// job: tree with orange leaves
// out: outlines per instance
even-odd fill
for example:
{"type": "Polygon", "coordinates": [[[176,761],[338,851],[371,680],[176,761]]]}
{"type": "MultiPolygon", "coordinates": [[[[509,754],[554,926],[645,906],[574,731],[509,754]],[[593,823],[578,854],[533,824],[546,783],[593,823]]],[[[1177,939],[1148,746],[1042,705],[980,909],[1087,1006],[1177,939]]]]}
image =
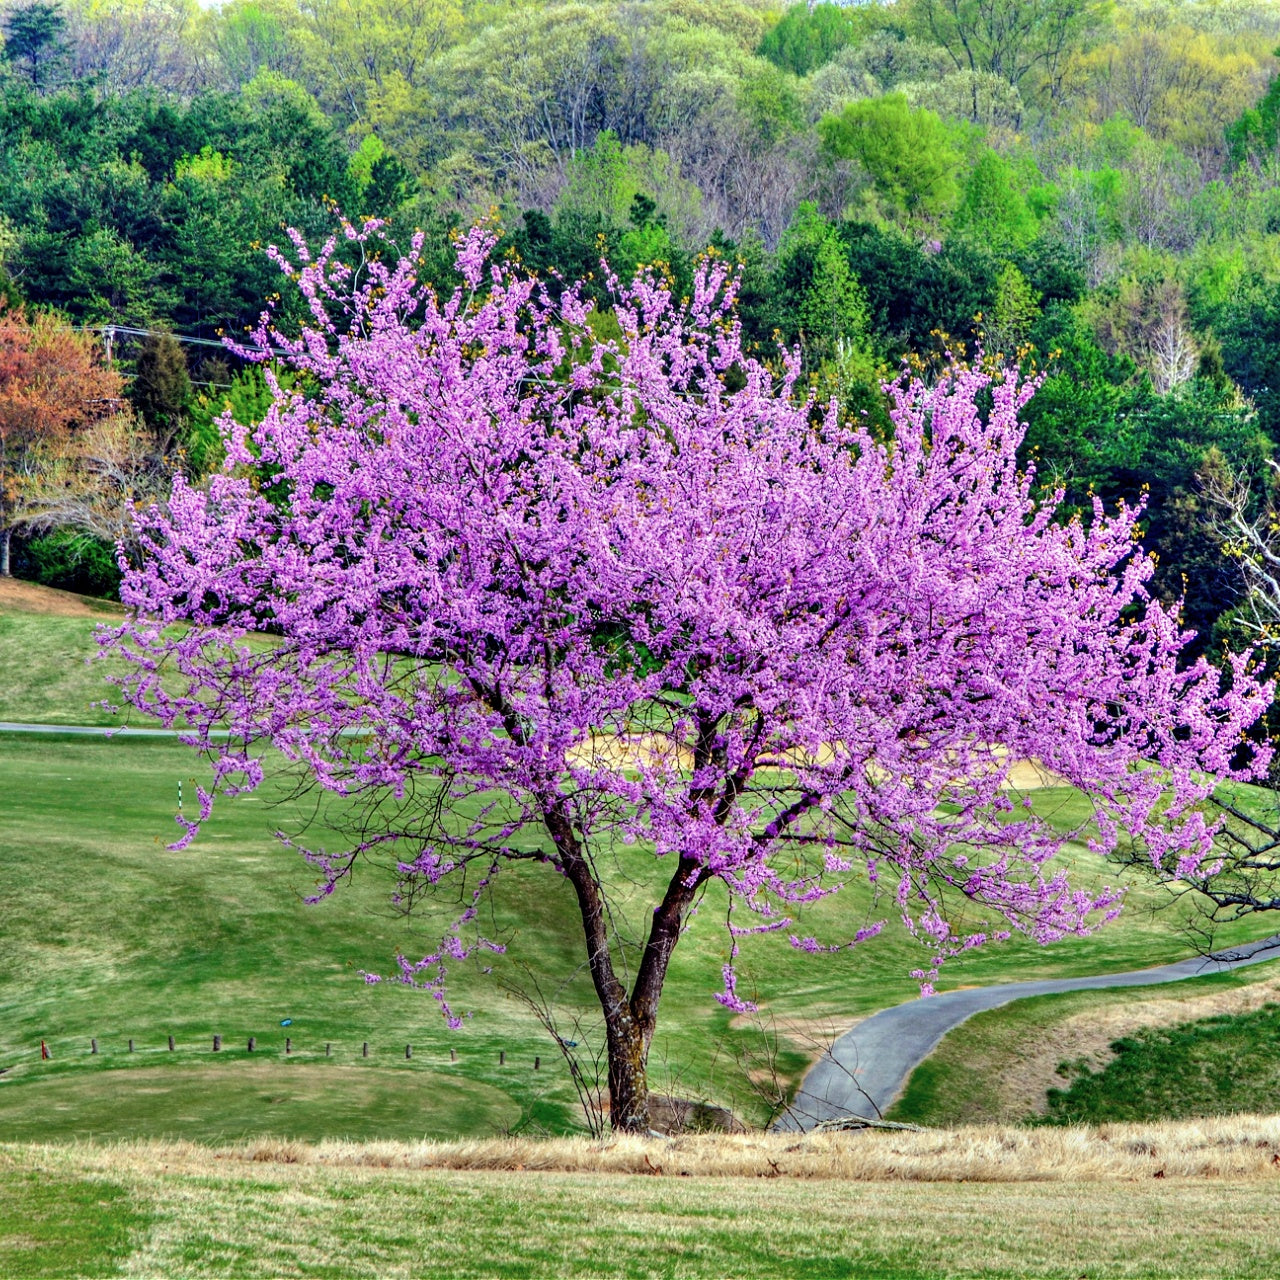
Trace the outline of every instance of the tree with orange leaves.
{"type": "Polygon", "coordinates": [[[67,322],[50,313],[35,313],[29,317],[21,307],[0,312],[0,576],[10,576],[10,548],[13,532],[37,521],[42,509],[40,478],[68,447],[76,431],[118,411],[122,406],[122,379],[103,364],[91,335],[74,331],[67,322]]]}

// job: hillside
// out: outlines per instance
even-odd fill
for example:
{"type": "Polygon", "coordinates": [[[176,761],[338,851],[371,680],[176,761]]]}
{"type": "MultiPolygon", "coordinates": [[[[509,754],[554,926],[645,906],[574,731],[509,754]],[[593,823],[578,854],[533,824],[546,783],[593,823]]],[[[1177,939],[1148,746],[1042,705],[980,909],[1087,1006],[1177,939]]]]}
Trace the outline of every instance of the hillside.
{"type": "MultiPolygon", "coordinates": [[[[262,1132],[362,1138],[478,1132],[529,1125],[559,1131],[578,1123],[575,1098],[560,1054],[525,1006],[503,993],[504,984],[534,990],[526,963],[562,1011],[562,1035],[575,1040],[596,1023],[580,961],[579,927],[567,886],[534,869],[512,872],[493,927],[510,948],[488,975],[463,965],[452,975],[456,1005],[474,1013],[460,1033],[448,1033],[428,996],[391,984],[365,986],[360,971],[387,972],[398,949],[409,954],[433,942],[428,921],[399,917],[390,908],[391,877],[373,865],[317,907],[301,901],[313,884],[304,863],[272,838],[273,830],[310,820],[313,841],[337,840],[308,796],[293,797],[284,781],[219,808],[198,841],[184,853],[170,853],[179,783],[189,804],[203,765],[176,742],[0,734],[0,794],[23,799],[0,807],[0,911],[7,923],[0,945],[0,1139],[178,1134],[208,1140],[262,1132]],[[220,1057],[211,1052],[214,1033],[224,1038],[220,1057]],[[54,1057],[40,1062],[42,1039],[54,1057]]],[[[677,951],[650,1068],[657,1089],[715,1103],[760,1122],[774,1081],[789,1085],[832,1036],[863,1014],[912,997],[920,949],[892,923],[879,938],[836,956],[805,957],[776,937],[744,938],[743,981],[763,1001],[763,1018],[734,1017],[711,1000],[727,944],[713,896],[677,951]]],[[[1139,885],[1122,920],[1094,936],[1041,949],[1023,941],[984,949],[945,968],[942,986],[1134,968],[1174,959],[1185,951],[1160,895],[1139,885]]],[[[34,654],[76,675],[35,686],[38,702],[9,691],[3,718],[69,723],[99,694],[100,667],[80,662],[91,652],[92,618],[10,610],[0,615],[0,667],[20,673],[34,654]]],[[[865,923],[869,906],[864,889],[853,887],[809,911],[805,930],[839,941],[865,923]]],[[[1050,787],[1033,792],[1037,809],[1069,821],[1082,803],[1071,791],[1050,787]]],[[[1069,856],[1084,883],[1115,878],[1079,849],[1069,856]]],[[[33,598],[71,612],[77,603],[38,592],[33,598]]],[[[656,868],[642,857],[629,868],[641,881],[656,868]]],[[[1236,928],[1241,937],[1267,932],[1255,923],[1236,928]]]]}

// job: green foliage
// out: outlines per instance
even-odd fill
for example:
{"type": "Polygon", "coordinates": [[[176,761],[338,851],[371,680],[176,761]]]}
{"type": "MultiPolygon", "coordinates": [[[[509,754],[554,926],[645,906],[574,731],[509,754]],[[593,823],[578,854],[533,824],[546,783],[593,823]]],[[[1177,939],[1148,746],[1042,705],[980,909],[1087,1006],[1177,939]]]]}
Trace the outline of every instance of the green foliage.
{"type": "Polygon", "coordinates": [[[148,335],[142,342],[135,359],[134,377],[129,390],[129,398],[163,451],[169,442],[180,436],[190,411],[193,393],[184,349],[171,333],[159,332],[148,335]]]}
{"type": "MultiPolygon", "coordinates": [[[[607,130],[599,135],[591,149],[579,152],[569,166],[565,185],[555,207],[554,225],[536,211],[526,211],[524,233],[516,238],[516,247],[529,268],[544,270],[552,267],[568,280],[596,274],[602,257],[622,278],[630,278],[638,268],[660,264],[686,280],[691,262],[671,232],[667,209],[682,217],[697,208],[701,195],[683,179],[665,154],[640,145],[624,146],[607,130]]],[[[609,304],[602,292],[597,300],[609,304]]]]}
{"type": "Polygon", "coordinates": [[[115,546],[84,532],[69,528],[59,528],[50,533],[33,538],[21,548],[17,567],[21,575],[47,586],[106,599],[118,599],[121,574],[115,556],[115,546]]]}
{"type": "MultiPolygon", "coordinates": [[[[197,396],[191,405],[189,421],[182,437],[182,445],[186,470],[194,476],[206,475],[221,465],[224,453],[218,421],[228,412],[233,421],[245,426],[256,425],[264,417],[272,402],[272,396],[263,368],[257,365],[249,365],[233,374],[229,387],[197,396]]],[[[286,371],[276,371],[275,375],[286,388],[293,383],[293,375],[286,371]]]]}
{"type": "Polygon", "coordinates": [[[750,122],[757,137],[763,145],[772,146],[784,138],[801,130],[805,124],[803,99],[797,82],[789,72],[765,63],[749,69],[740,82],[736,96],[738,105],[750,122]]]}
{"type": "Polygon", "coordinates": [[[1100,8],[1094,0],[908,0],[906,18],[910,31],[944,47],[960,70],[992,73],[1014,86],[1047,84],[1055,88],[1072,53],[1077,49],[1100,8]]]}
{"type": "Polygon", "coordinates": [[[1064,483],[1080,502],[1090,487],[1105,483],[1106,476],[1116,468],[1130,469],[1140,455],[1142,445],[1134,440],[1149,393],[1139,379],[1134,361],[1122,355],[1110,355],[1098,345],[1091,326],[1070,307],[1059,303],[1047,309],[1028,335],[1047,366],[1047,377],[1025,411],[1028,427],[1023,446],[1024,458],[1035,462],[1045,483],[1064,483]]]}
{"type": "Polygon", "coordinates": [[[69,53],[64,38],[66,20],[59,4],[41,0],[33,0],[9,10],[2,21],[4,40],[0,55],[10,65],[21,65],[34,91],[42,92],[52,87],[69,53]]]}
{"type": "Polygon", "coordinates": [[[829,158],[854,160],[864,169],[891,216],[906,222],[936,220],[950,211],[956,196],[954,175],[959,161],[943,122],[932,111],[912,108],[903,93],[891,93],[880,98],[850,103],[837,115],[826,115],[818,124],[823,151],[829,158]]]}
{"type": "Polygon", "coordinates": [[[1226,138],[1232,163],[1239,166],[1251,158],[1261,161],[1275,157],[1280,139],[1280,76],[1272,78],[1264,94],[1254,107],[1246,109],[1226,130],[1226,138]]]}
{"type": "Polygon", "coordinates": [[[1176,1119],[1238,1112],[1265,1113],[1280,1107],[1280,1005],[1270,1004],[1252,1013],[1221,1015],[1169,1028],[1145,1028],[1110,1045],[1116,1057],[1098,1072],[1081,1063],[1062,1063],[1058,1072],[1071,1082],[1066,1089],[1049,1089],[1047,1123],[1067,1124],[1176,1119]]]}
{"type": "Polygon", "coordinates": [[[1001,255],[1011,254],[1026,248],[1037,235],[1038,221],[1020,187],[1012,165],[992,149],[984,147],[964,181],[962,194],[951,224],[955,231],[1001,255]]]}
{"type": "Polygon", "coordinates": [[[802,0],[788,9],[777,24],[766,34],[759,46],[758,53],[779,68],[803,77],[829,62],[842,49],[856,42],[865,25],[857,8],[823,2],[811,7],[802,0]]]}
{"type": "Polygon", "coordinates": [[[1040,305],[1041,297],[1014,263],[1008,263],[1000,270],[995,283],[995,295],[989,316],[985,325],[986,346],[989,353],[1000,353],[1007,359],[1015,358],[1041,313],[1040,305]]]}
{"type": "Polygon", "coordinates": [[[175,165],[175,179],[180,182],[187,179],[199,182],[218,183],[226,183],[231,179],[233,167],[232,162],[220,152],[205,144],[196,156],[182,156],[175,165]]]}
{"type": "Polygon", "coordinates": [[[850,268],[847,257],[835,230],[812,204],[802,204],[779,244],[776,260],[776,287],[781,308],[790,319],[787,329],[795,332],[804,347],[807,361],[814,366],[839,354],[847,355],[853,348],[865,350],[868,344],[869,311],[865,294],[850,268]]]}
{"type": "Polygon", "coordinates": [[[994,298],[997,268],[996,260],[982,248],[959,241],[925,243],[896,229],[846,222],[838,227],[854,274],[866,292],[876,350],[894,364],[910,351],[920,353],[935,350],[939,332],[964,345],[974,334],[976,316],[989,310],[994,298]]]}

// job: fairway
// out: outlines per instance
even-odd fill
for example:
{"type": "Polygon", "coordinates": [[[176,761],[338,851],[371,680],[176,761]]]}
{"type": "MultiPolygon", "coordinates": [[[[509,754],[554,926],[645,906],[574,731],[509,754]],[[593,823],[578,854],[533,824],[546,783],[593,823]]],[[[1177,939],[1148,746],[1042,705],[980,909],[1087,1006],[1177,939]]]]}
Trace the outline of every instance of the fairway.
{"type": "MultiPolygon", "coordinates": [[[[0,734],[0,917],[0,1140],[105,1136],[177,1136],[210,1141],[271,1132],[295,1137],[410,1138],[510,1129],[565,1132],[581,1123],[575,1093],[556,1045],[507,986],[529,987],[528,964],[561,1008],[594,1023],[593,996],[582,970],[580,928],[568,886],[536,865],[504,871],[487,931],[509,951],[451,971],[452,999],[468,1016],[460,1032],[448,1032],[430,996],[395,984],[364,985],[360,971],[387,973],[398,951],[418,956],[435,943],[443,916],[407,918],[389,906],[394,876],[370,863],[328,900],[306,906],[315,879],[299,855],[279,845],[272,832],[309,824],[308,839],[333,849],[342,838],[325,825],[333,813],[275,783],[218,808],[197,841],[183,853],[170,852],[179,783],[189,798],[206,775],[202,761],[177,742],[0,734]]],[[[792,1089],[809,1062],[854,1019],[917,994],[909,973],[925,955],[855,878],[850,889],[808,910],[799,930],[838,943],[873,918],[890,917],[882,936],[836,955],[809,957],[776,936],[742,938],[742,988],[762,1002],[761,1016],[733,1016],[712,1000],[728,950],[721,899],[712,892],[675,954],[650,1065],[655,1089],[727,1106],[750,1123],[766,1121],[775,1082],[792,1089]]],[[[1022,940],[982,949],[944,968],[941,987],[1148,967],[1186,954],[1169,912],[1150,914],[1162,897],[1140,886],[1120,921],[1095,935],[1041,948],[1022,940]]],[[[14,672],[21,658],[4,637],[37,654],[64,644],[69,685],[52,684],[29,709],[10,685],[5,717],[75,722],[81,706],[103,695],[102,664],[83,665],[92,648],[93,618],[10,612],[0,617],[0,653],[14,672]]],[[[648,883],[664,866],[638,850],[625,869],[637,884],[622,900],[638,937],[648,883]]],[[[1034,791],[1036,809],[1063,822],[1079,819],[1084,801],[1068,789],[1034,791]]],[[[1116,879],[1084,849],[1065,854],[1086,884],[1116,879]]],[[[1247,924],[1236,928],[1240,939],[1267,931],[1247,924]]]]}

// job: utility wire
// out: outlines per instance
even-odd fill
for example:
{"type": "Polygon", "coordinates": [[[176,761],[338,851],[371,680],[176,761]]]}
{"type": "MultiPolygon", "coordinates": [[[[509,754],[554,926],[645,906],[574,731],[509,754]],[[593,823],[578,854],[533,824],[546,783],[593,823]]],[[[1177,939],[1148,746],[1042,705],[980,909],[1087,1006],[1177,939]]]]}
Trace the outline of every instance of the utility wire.
{"type": "MultiPolygon", "coordinates": [[[[227,346],[224,340],[203,338],[166,331],[159,331],[116,324],[78,326],[81,331],[102,333],[108,339],[116,334],[134,337],[168,336],[181,343],[213,347],[227,352],[227,346]]],[[[267,348],[269,354],[285,357],[292,354],[282,349],[267,348]]],[[[235,355],[234,351],[228,354],[235,355]]]]}

